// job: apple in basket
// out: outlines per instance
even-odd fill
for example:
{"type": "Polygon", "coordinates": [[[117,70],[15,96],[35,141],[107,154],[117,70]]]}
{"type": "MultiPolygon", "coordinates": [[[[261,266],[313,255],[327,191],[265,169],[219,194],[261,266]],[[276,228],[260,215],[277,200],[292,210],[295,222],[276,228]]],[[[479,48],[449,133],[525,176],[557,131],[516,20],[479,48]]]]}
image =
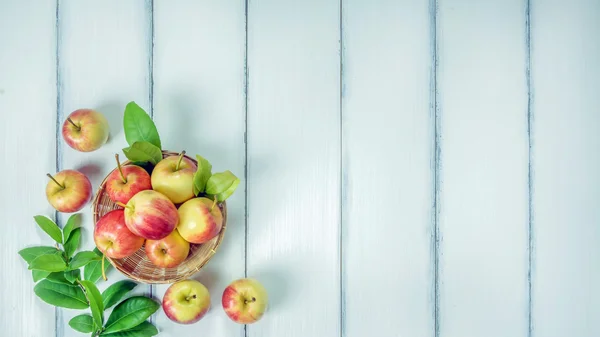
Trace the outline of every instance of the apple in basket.
{"type": "Polygon", "coordinates": [[[135,235],[126,227],[125,222],[124,212],[121,208],[107,213],[99,219],[94,230],[94,241],[99,250],[108,257],[117,259],[124,258],[133,254],[141,248],[145,240],[141,237],[135,235]]]}
{"type": "Polygon", "coordinates": [[[175,229],[165,238],[158,240],[147,240],[145,247],[146,254],[149,260],[155,265],[162,268],[170,268],[175,267],[183,262],[188,256],[190,248],[190,244],[182,238],[177,229],[175,229]]]}
{"type": "Polygon", "coordinates": [[[187,201],[178,208],[179,218],[178,231],[185,240],[191,243],[201,244],[208,241],[218,235],[221,230],[223,221],[223,216],[220,209],[216,204],[216,200],[212,200],[204,197],[199,197],[187,201]]]}
{"type": "Polygon", "coordinates": [[[114,154],[117,162],[117,169],[112,171],[107,178],[105,184],[106,188],[106,192],[111,200],[115,202],[127,203],[134,195],[143,190],[148,190],[152,189],[150,175],[142,167],[135,165],[127,165],[122,167],[119,160],[119,154],[114,154]]]}
{"type": "Polygon", "coordinates": [[[173,283],[167,290],[164,295],[162,302],[162,306],[165,313],[169,319],[177,323],[184,324],[191,324],[197,322],[206,314],[210,307],[210,294],[206,287],[201,283],[195,280],[184,280],[173,283]]]}
{"type": "Polygon", "coordinates": [[[157,163],[152,172],[151,180],[152,188],[168,197],[173,203],[178,204],[182,203],[194,197],[193,188],[193,181],[194,175],[197,169],[197,165],[191,160],[184,156],[186,151],[182,151],[179,156],[171,156],[163,159],[157,163]]]}
{"type": "Polygon", "coordinates": [[[109,127],[108,122],[104,116],[100,112],[90,109],[79,109],[72,112],[63,123],[62,130],[62,135],[67,145],[76,150],[83,152],[90,152],[99,149],[108,140],[109,132],[109,127]]]}
{"type": "Polygon", "coordinates": [[[145,190],[139,192],[132,197],[127,204],[117,202],[120,206],[124,207],[125,219],[125,224],[132,233],[149,240],[159,240],[164,238],[170,234],[175,228],[179,219],[177,208],[167,197],[160,193],[152,190],[145,190]]]}
{"type": "Polygon", "coordinates": [[[47,184],[46,189],[46,197],[49,203],[59,212],[68,213],[76,212],[80,210],[91,200],[92,194],[92,186],[88,178],[81,172],[74,170],[63,170],[54,175],[46,174],[50,179],[47,184]]]}
{"type": "Polygon", "coordinates": [[[253,323],[261,319],[266,309],[268,302],[268,296],[264,287],[256,280],[247,278],[243,278],[235,281],[228,285],[224,291],[222,297],[222,305],[229,318],[238,323],[243,324],[248,324],[253,323]]]}

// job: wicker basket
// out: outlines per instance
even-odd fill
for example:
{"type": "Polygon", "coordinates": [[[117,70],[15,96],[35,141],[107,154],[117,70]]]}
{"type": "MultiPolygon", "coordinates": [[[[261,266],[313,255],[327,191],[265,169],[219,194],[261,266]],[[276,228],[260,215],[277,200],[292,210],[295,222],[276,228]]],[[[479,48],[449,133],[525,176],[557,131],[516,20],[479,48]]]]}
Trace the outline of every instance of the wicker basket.
{"type": "MultiPolygon", "coordinates": [[[[139,282],[150,283],[171,283],[188,278],[192,275],[200,270],[212,257],[222,242],[226,228],[227,220],[227,213],[226,202],[217,204],[223,213],[223,222],[221,231],[218,236],[203,244],[190,244],[190,251],[186,260],[179,265],[173,268],[161,268],[156,266],[150,262],[146,255],[144,246],[131,256],[121,259],[113,259],[106,257],[115,268],[129,278],[139,282]]],[[[108,196],[105,191],[105,187],[106,177],[101,183],[92,204],[92,209],[94,220],[94,225],[104,215],[109,212],[120,207],[113,202],[108,196]]],[[[170,156],[178,156],[178,153],[163,151],[163,158],[170,156]]],[[[185,156],[196,164],[198,162],[191,157],[185,156]]],[[[127,165],[132,163],[126,161],[121,165],[127,165]]]]}

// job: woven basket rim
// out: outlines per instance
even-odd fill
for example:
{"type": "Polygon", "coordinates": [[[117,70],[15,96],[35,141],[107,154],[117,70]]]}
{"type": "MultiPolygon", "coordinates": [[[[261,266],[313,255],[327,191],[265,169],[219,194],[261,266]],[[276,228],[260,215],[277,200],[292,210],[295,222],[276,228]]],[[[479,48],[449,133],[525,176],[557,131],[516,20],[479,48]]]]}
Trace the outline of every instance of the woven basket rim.
{"type": "MultiPolygon", "coordinates": [[[[124,269],[117,261],[121,261],[125,259],[116,259],[105,257],[120,273],[133,280],[148,284],[168,284],[189,278],[196,273],[210,261],[222,243],[227,226],[227,209],[226,200],[217,204],[221,210],[223,218],[222,227],[213,246],[210,250],[208,255],[201,261],[192,266],[187,272],[177,274],[173,277],[162,280],[151,279],[147,273],[142,273],[141,276],[137,276],[124,269]]],[[[97,223],[101,216],[98,209],[101,196],[105,193],[105,186],[108,176],[115,170],[113,169],[106,175],[100,184],[91,205],[93,218],[95,228],[97,223]]],[[[170,156],[179,156],[181,153],[164,150],[162,150],[163,159],[170,156]]],[[[128,160],[120,164],[123,166],[132,165],[132,161],[128,160]]],[[[185,154],[183,156],[197,164],[195,159],[185,154]]],[[[190,250],[190,254],[183,263],[189,260],[192,253],[190,250]]],[[[159,267],[155,266],[156,269],[166,269],[159,267]]],[[[139,250],[144,250],[145,244],[139,250]]],[[[193,244],[189,244],[199,246],[199,244],[193,244]]],[[[110,201],[115,205],[114,202],[110,201]]]]}

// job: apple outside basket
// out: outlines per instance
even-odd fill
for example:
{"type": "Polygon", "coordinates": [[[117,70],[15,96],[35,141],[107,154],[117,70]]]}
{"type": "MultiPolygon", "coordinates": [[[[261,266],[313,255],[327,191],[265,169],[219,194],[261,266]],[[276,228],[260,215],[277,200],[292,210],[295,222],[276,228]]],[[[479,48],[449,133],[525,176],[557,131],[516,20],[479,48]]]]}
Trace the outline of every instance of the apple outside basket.
{"type": "MultiPolygon", "coordinates": [[[[132,255],[125,258],[119,259],[106,258],[116,269],[129,278],[140,282],[152,284],[161,283],[171,283],[188,278],[200,270],[212,257],[222,242],[226,228],[227,218],[227,211],[226,202],[222,202],[217,204],[223,215],[223,222],[221,231],[216,237],[205,243],[201,244],[196,244],[190,243],[190,251],[188,257],[182,263],[175,267],[171,268],[164,268],[158,267],[151,263],[145,252],[145,245],[132,255]]],[[[107,176],[101,183],[93,201],[92,208],[94,223],[95,225],[101,217],[110,211],[121,208],[110,199],[105,190],[105,185],[107,176]]],[[[179,153],[163,151],[163,158],[171,156],[179,156],[179,153]]],[[[185,157],[197,164],[196,160],[186,155],[185,157]]],[[[125,161],[122,166],[132,163],[129,161],[125,161]]]]}

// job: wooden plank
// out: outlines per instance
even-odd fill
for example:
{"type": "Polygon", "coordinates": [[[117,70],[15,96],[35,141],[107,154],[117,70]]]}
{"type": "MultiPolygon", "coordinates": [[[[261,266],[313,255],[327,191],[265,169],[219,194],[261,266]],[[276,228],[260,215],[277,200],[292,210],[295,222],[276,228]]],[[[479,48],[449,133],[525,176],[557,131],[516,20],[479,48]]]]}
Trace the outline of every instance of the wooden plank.
{"type": "MultiPolygon", "coordinates": [[[[59,119],[61,123],[73,110],[86,107],[96,109],[104,114],[109,122],[111,134],[108,143],[94,152],[84,153],[73,150],[60,138],[59,169],[77,169],[86,174],[91,180],[95,193],[102,179],[116,166],[114,154],[118,152],[125,161],[122,149],[127,145],[122,128],[124,107],[130,101],[135,101],[146,109],[150,109],[149,54],[151,49],[150,8],[142,1],[125,1],[114,0],[98,2],[83,2],[75,0],[61,0],[59,10],[59,46],[60,112],[59,119]]],[[[95,246],[93,240],[93,222],[90,208],[84,208],[82,244],[81,249],[91,249],[95,246]]],[[[58,336],[78,336],[82,335],[67,326],[69,319],[80,311],[66,310],[57,319],[58,336]]],[[[113,270],[109,276],[109,282],[99,281],[98,285],[101,290],[116,281],[125,277],[113,270]]],[[[149,293],[150,289],[149,285],[140,285],[134,290],[138,293],[149,293]]],[[[68,216],[63,215],[63,224],[68,216]]]]}
{"type": "Polygon", "coordinates": [[[34,282],[25,262],[17,255],[18,251],[27,247],[52,244],[52,240],[34,224],[33,216],[39,214],[54,218],[54,210],[46,200],[45,187],[48,181],[45,174],[55,170],[55,150],[56,94],[55,59],[55,2],[15,1],[0,1],[0,112],[2,119],[0,126],[0,136],[2,147],[2,174],[4,179],[0,193],[1,212],[0,216],[3,232],[3,239],[0,248],[0,268],[5,272],[0,281],[3,305],[0,311],[0,325],[4,336],[40,336],[53,334],[55,328],[53,307],[41,301],[33,292],[34,282]]]}
{"type": "Polygon", "coordinates": [[[463,0],[459,1],[440,1],[438,15],[438,102],[441,130],[440,188],[439,193],[440,207],[439,223],[441,236],[439,266],[439,336],[525,336],[528,330],[528,159],[525,2],[518,0],[502,0],[479,2],[463,0]]]}
{"type": "Polygon", "coordinates": [[[340,155],[340,1],[322,0],[301,1],[281,0],[248,2],[248,67],[249,71],[248,124],[248,228],[247,274],[264,284],[270,295],[270,309],[261,322],[247,327],[248,336],[272,337],[277,336],[338,336],[340,332],[340,155]]]}
{"type": "Polygon", "coordinates": [[[600,335],[598,320],[600,316],[600,244],[600,211],[597,206],[600,195],[600,178],[598,174],[600,167],[600,137],[598,132],[600,125],[600,98],[598,94],[600,83],[600,42],[598,38],[600,3],[594,0],[581,0],[566,2],[554,1],[533,1],[531,9],[532,118],[533,164],[533,255],[534,259],[533,278],[533,329],[535,337],[575,336],[590,337],[600,335]]]}
{"type": "MultiPolygon", "coordinates": [[[[180,0],[155,3],[154,95],[155,105],[155,120],[161,134],[164,148],[174,151],[186,150],[189,155],[200,154],[212,163],[214,172],[229,170],[244,181],[245,149],[244,139],[245,125],[244,63],[245,45],[245,7],[243,1],[207,1],[180,0]]],[[[198,273],[192,277],[205,285],[210,291],[212,304],[209,313],[198,323],[191,325],[180,325],[171,322],[161,309],[155,321],[161,329],[161,336],[197,336],[199,331],[204,331],[211,336],[242,336],[243,326],[231,322],[222,309],[221,298],[224,289],[231,281],[244,275],[245,209],[245,192],[243,182],[228,202],[228,222],[224,242],[210,262],[198,273]]],[[[161,299],[168,286],[161,285],[157,287],[157,297],[161,299]]]]}
{"type": "Polygon", "coordinates": [[[357,0],[346,0],[343,4],[343,143],[344,185],[343,223],[344,239],[343,243],[344,313],[344,336],[432,336],[434,332],[434,256],[432,252],[434,167],[431,163],[434,153],[434,116],[430,109],[431,97],[432,67],[429,1],[400,1],[382,0],[366,2],[357,0]]]}

